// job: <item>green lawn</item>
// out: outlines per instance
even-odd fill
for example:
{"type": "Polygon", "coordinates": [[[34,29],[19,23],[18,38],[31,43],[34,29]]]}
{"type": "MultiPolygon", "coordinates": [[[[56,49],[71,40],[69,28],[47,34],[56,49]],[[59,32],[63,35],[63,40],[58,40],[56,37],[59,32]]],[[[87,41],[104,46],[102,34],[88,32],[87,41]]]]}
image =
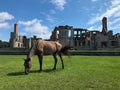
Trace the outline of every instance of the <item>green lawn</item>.
{"type": "Polygon", "coordinates": [[[120,90],[120,56],[71,56],[71,58],[69,58],[65,56],[63,57],[64,59],[65,68],[63,71],[61,68],[61,64],[60,59],[58,60],[57,69],[56,71],[52,71],[53,65],[54,64],[53,57],[51,56],[44,56],[43,65],[43,72],[41,73],[38,72],[39,66],[37,58],[37,56],[34,56],[33,59],[31,71],[28,75],[24,75],[23,58],[27,57],[23,55],[24,56],[16,55],[17,56],[11,55],[10,56],[4,55],[0,55],[0,90],[120,90]]]}

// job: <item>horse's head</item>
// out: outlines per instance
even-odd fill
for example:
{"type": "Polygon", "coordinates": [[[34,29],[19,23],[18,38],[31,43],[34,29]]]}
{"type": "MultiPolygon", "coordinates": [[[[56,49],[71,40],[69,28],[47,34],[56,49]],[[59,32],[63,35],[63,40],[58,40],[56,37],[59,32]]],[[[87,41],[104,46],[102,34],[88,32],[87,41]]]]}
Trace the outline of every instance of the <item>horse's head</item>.
{"type": "Polygon", "coordinates": [[[25,58],[24,64],[25,70],[25,74],[28,74],[30,69],[32,65],[31,58],[27,58],[26,60],[25,58]]]}

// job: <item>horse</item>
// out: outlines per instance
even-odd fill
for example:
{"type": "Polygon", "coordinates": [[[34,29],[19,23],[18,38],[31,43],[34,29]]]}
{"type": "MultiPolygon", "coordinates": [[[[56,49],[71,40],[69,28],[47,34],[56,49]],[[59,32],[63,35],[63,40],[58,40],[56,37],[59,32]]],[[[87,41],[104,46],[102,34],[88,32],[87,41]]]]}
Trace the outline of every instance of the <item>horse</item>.
{"type": "Polygon", "coordinates": [[[29,52],[26,59],[25,58],[24,64],[25,70],[25,74],[28,74],[30,70],[30,69],[32,66],[32,56],[36,54],[38,56],[39,64],[40,67],[39,72],[42,72],[42,65],[43,55],[44,53],[49,51],[51,55],[52,54],[54,58],[54,66],[52,70],[56,70],[57,60],[56,54],[57,56],[58,54],[61,60],[62,65],[62,69],[64,69],[64,64],[62,56],[62,54],[67,54],[68,56],[68,51],[70,48],[70,46],[65,46],[63,47],[59,42],[55,41],[51,41],[37,40],[33,45],[29,51],[29,52]]]}

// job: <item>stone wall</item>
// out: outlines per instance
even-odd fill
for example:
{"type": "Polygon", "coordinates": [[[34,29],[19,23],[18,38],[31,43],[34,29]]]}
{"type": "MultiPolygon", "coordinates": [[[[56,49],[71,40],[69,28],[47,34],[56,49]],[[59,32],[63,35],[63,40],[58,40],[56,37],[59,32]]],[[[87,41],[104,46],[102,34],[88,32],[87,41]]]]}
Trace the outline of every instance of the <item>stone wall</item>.
{"type": "Polygon", "coordinates": [[[0,48],[0,55],[24,55],[28,54],[28,51],[30,50],[23,48],[0,48]]]}
{"type": "MultiPolygon", "coordinates": [[[[97,56],[120,56],[120,48],[119,48],[115,50],[109,49],[102,51],[103,50],[98,50],[94,51],[96,50],[92,51],[94,50],[82,51],[70,51],[71,55],[86,55],[90,56],[88,55],[92,56],[90,55],[97,56]]],[[[27,55],[29,51],[29,49],[21,48],[13,48],[15,49],[7,48],[2,48],[4,49],[0,49],[0,55],[27,55]]],[[[48,51],[47,53],[44,53],[44,55],[50,55],[48,51]]]]}

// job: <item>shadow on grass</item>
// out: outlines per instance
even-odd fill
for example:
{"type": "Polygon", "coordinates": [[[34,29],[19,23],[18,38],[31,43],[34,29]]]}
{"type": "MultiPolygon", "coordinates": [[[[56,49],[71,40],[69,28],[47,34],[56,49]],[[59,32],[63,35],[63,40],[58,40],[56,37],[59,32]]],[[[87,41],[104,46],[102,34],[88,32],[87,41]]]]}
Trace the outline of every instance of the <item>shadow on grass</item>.
{"type": "Polygon", "coordinates": [[[25,75],[24,72],[12,72],[7,74],[9,76],[16,76],[25,75]]]}
{"type": "Polygon", "coordinates": [[[55,70],[49,69],[42,70],[42,72],[39,72],[39,70],[31,70],[30,73],[42,73],[43,72],[48,73],[52,73],[57,72],[62,70],[63,69],[59,69],[59,68],[55,70]]]}
{"type": "MultiPolygon", "coordinates": [[[[54,70],[50,69],[46,69],[44,70],[41,72],[40,72],[37,70],[32,70],[28,73],[30,74],[31,73],[42,73],[43,72],[48,73],[52,73],[57,72],[63,70],[61,69],[54,70]]],[[[7,74],[9,76],[21,76],[26,74],[23,72],[12,72],[7,74]]]]}

